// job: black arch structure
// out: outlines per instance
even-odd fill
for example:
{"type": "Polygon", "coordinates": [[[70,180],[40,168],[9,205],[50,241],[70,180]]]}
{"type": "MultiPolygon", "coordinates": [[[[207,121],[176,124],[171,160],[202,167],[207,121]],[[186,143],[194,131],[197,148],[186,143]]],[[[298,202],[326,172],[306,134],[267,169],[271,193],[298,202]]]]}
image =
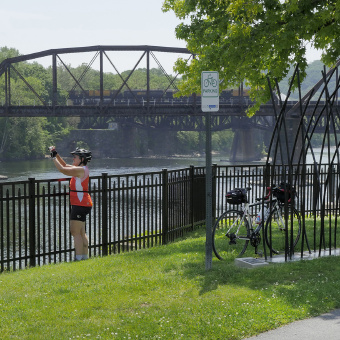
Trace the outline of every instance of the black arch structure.
{"type": "MultiPolygon", "coordinates": [[[[335,66],[327,72],[325,67],[321,74],[321,80],[302,98],[299,75],[299,68],[297,64],[286,99],[278,103],[272,99],[276,120],[267,158],[264,187],[281,183],[286,184],[286,201],[288,201],[290,187],[294,186],[297,192],[294,202],[295,206],[300,210],[302,223],[301,257],[306,256],[305,249],[320,256],[325,253],[330,255],[337,253],[337,248],[340,240],[338,223],[340,187],[340,138],[337,132],[340,119],[339,105],[339,96],[340,82],[339,71],[340,59],[335,66]],[[299,100],[292,108],[286,107],[294,80],[298,84],[299,100]],[[306,195],[313,195],[313,204],[312,211],[305,211],[306,195]],[[307,156],[312,159],[312,163],[307,165],[307,156]],[[320,128],[319,123],[322,119],[326,120],[320,128]],[[322,212],[317,216],[317,206],[322,212]],[[316,104],[311,105],[312,99],[316,104]],[[314,141],[318,139],[318,145],[314,141]]],[[[290,230],[286,232],[286,259],[294,256],[293,241],[293,226],[291,222],[290,230]]],[[[289,204],[285,204],[285,216],[289,221],[289,204]]],[[[275,91],[282,97],[277,83],[275,91]]]]}

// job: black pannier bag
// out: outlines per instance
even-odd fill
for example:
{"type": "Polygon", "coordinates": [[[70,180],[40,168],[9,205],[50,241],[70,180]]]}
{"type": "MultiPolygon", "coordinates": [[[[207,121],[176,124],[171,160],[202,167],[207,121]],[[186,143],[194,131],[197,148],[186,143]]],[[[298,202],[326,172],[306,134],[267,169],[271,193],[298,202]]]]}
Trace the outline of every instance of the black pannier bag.
{"type": "Polygon", "coordinates": [[[295,195],[296,197],[296,192],[295,187],[290,185],[290,184],[282,182],[280,185],[273,189],[273,194],[277,199],[279,201],[283,203],[285,202],[285,192],[288,192],[287,202],[290,202],[292,197],[294,199],[295,195]]]}
{"type": "Polygon", "coordinates": [[[236,188],[226,193],[226,199],[227,203],[237,205],[248,202],[247,201],[247,191],[246,189],[242,189],[236,188]]]}

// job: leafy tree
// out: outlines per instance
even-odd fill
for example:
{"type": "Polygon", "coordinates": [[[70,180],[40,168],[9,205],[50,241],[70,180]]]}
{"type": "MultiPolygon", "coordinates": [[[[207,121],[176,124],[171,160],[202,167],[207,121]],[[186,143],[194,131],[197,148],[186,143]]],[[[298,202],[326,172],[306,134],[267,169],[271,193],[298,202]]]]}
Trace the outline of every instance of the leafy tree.
{"type": "Polygon", "coordinates": [[[80,119],[79,117],[47,117],[47,121],[45,127],[47,131],[52,144],[56,144],[57,141],[62,139],[69,134],[70,130],[72,129],[76,129],[78,126],[80,119]]]}
{"type": "Polygon", "coordinates": [[[199,132],[193,131],[181,131],[177,132],[177,142],[179,150],[179,152],[184,153],[189,153],[193,151],[193,150],[197,150],[197,146],[199,141],[199,132]]]}
{"type": "Polygon", "coordinates": [[[93,89],[99,89],[100,80],[100,75],[99,71],[89,68],[85,63],[75,68],[73,68],[69,65],[64,66],[59,64],[57,74],[58,72],[58,85],[67,92],[71,90],[80,91],[82,90],[74,79],[75,78],[84,90],[93,89]]]}
{"type": "MultiPolygon", "coordinates": [[[[17,50],[13,48],[9,48],[5,46],[6,47],[0,47],[0,63],[4,61],[5,59],[15,57],[20,55],[18,50],[17,50]]],[[[0,77],[0,105],[4,105],[5,99],[5,95],[4,97],[5,91],[3,90],[5,86],[5,79],[4,77],[0,77]]]]}
{"type": "Polygon", "coordinates": [[[251,89],[250,96],[257,103],[249,110],[249,114],[254,114],[261,103],[269,101],[270,97],[267,76],[270,81],[271,87],[274,88],[276,79],[280,81],[286,77],[292,65],[299,64],[300,72],[300,79],[304,79],[306,75],[306,47],[308,43],[318,49],[323,51],[322,60],[328,66],[334,65],[340,54],[339,36],[340,32],[340,0],[180,0],[164,0],[163,11],[174,11],[177,17],[185,21],[178,25],[176,29],[177,38],[185,40],[189,50],[198,56],[188,65],[184,59],[178,59],[175,66],[177,71],[183,75],[183,82],[180,88],[183,94],[188,94],[200,91],[200,80],[202,71],[212,70],[219,72],[221,81],[220,88],[234,88],[243,82],[251,89]]]}
{"type": "MultiPolygon", "coordinates": [[[[56,141],[66,135],[71,127],[76,127],[79,120],[76,123],[74,118],[54,117],[46,118],[42,117],[26,118],[0,118],[0,158],[7,159],[27,159],[43,157],[46,153],[46,147],[51,143],[56,141]]],[[[36,62],[31,63],[25,62],[15,63],[14,68],[19,72],[11,71],[11,103],[14,105],[43,105],[39,99],[29,86],[47,103],[51,100],[53,87],[52,80],[52,71],[50,67],[46,69],[41,65],[36,62]],[[26,81],[21,80],[22,76],[26,81]]],[[[18,51],[12,48],[2,47],[0,50],[0,62],[7,58],[15,57],[20,55],[18,51]]],[[[5,86],[4,77],[0,77],[0,105],[4,105],[4,100],[5,86]]],[[[67,93],[58,86],[58,102],[66,103],[67,93]]]]}
{"type": "Polygon", "coordinates": [[[18,50],[14,48],[9,48],[5,46],[4,47],[0,47],[0,63],[4,60],[8,58],[11,58],[19,56],[20,54],[18,50]]]}
{"type": "MultiPolygon", "coordinates": [[[[12,105],[42,105],[35,93],[31,91],[27,85],[21,80],[16,81],[11,83],[11,87],[12,105]]],[[[30,84],[38,94],[42,97],[48,98],[48,92],[44,83],[41,79],[34,77],[29,76],[25,77],[26,81],[30,84]]]]}
{"type": "Polygon", "coordinates": [[[46,122],[46,118],[28,117],[30,118],[10,118],[6,119],[2,118],[0,122],[0,126],[4,127],[2,130],[6,137],[3,141],[3,143],[0,154],[0,158],[13,159],[24,159],[41,158],[46,152],[46,147],[50,141],[47,130],[45,128],[46,122]]]}
{"type": "MultiPolygon", "coordinates": [[[[127,83],[131,90],[136,89],[146,89],[147,85],[147,68],[141,68],[134,71],[130,77],[127,83]]],[[[150,89],[159,89],[166,90],[169,86],[169,79],[163,73],[160,69],[152,68],[149,73],[150,79],[150,89]]],[[[128,77],[131,71],[125,71],[121,73],[124,80],[128,77]]],[[[120,85],[123,83],[120,79],[120,85]]],[[[169,88],[173,89],[173,85],[169,88]]],[[[172,80],[171,74],[170,77],[172,80]]],[[[115,76],[118,77],[118,75],[115,76]]]]}
{"type": "MultiPolygon", "coordinates": [[[[78,80],[79,83],[84,90],[99,90],[100,86],[100,71],[92,69],[83,64],[75,68],[67,65],[68,71],[63,64],[58,66],[58,85],[67,92],[73,89],[77,92],[81,92],[80,88],[77,84],[73,77],[78,80]],[[70,71],[73,76],[71,76],[70,71]]],[[[146,89],[147,83],[147,72],[146,68],[135,69],[131,75],[131,70],[122,71],[121,76],[109,72],[103,74],[103,80],[104,90],[118,90],[123,85],[123,81],[128,79],[127,84],[131,90],[146,89]]],[[[169,80],[160,69],[154,68],[150,70],[150,89],[167,89],[169,86],[169,80]]],[[[127,90],[127,86],[123,86],[122,91],[127,90]]]]}
{"type": "Polygon", "coordinates": [[[224,130],[222,131],[213,132],[212,135],[212,149],[215,151],[219,151],[228,154],[230,153],[233,141],[234,133],[232,130],[224,130]]]}

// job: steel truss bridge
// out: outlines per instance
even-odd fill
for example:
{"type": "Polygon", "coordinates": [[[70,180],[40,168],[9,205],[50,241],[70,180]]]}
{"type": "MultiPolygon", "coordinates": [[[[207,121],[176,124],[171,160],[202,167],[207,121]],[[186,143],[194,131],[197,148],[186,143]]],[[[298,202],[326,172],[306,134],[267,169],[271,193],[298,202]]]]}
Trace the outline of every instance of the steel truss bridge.
{"type": "MultiPolygon", "coordinates": [[[[160,61],[159,55],[171,55],[180,56],[189,62],[194,56],[191,52],[184,48],[149,46],[92,46],[48,50],[6,59],[0,65],[0,117],[63,117],[67,116],[113,118],[118,122],[123,122],[146,128],[159,128],[183,131],[205,131],[205,119],[200,107],[200,95],[194,95],[189,98],[182,98],[164,99],[169,91],[177,91],[176,83],[178,75],[173,76],[168,74],[160,61]],[[50,89],[47,94],[36,88],[24,70],[25,63],[39,62],[40,58],[50,59],[50,89]],[[70,93],[76,90],[84,97],[90,89],[85,89],[85,80],[93,65],[97,65],[99,76],[97,87],[98,94],[95,101],[88,103],[84,100],[77,104],[62,96],[61,92],[70,93]],[[168,86],[159,98],[154,98],[150,78],[150,71],[153,65],[160,69],[168,81],[168,86]],[[121,53],[132,53],[136,53],[136,61],[133,68],[124,76],[113,61],[121,53]],[[135,90],[130,88],[129,81],[138,68],[146,68],[144,96],[139,98],[135,90]],[[75,74],[74,70],[64,61],[67,56],[76,54],[90,56],[90,61],[82,64],[86,66],[82,74],[75,74]],[[105,72],[113,72],[119,76],[121,82],[119,88],[107,98],[105,86],[105,72]],[[30,95],[31,103],[21,103],[15,88],[19,82],[30,95]],[[72,82],[69,88],[62,88],[60,78],[60,68],[62,68],[72,82]],[[129,99],[119,96],[124,92],[130,94],[129,99]]],[[[272,104],[263,105],[255,117],[249,118],[245,115],[245,110],[250,104],[248,97],[244,96],[242,88],[237,95],[228,99],[220,97],[220,108],[218,113],[212,113],[212,130],[216,131],[230,128],[237,129],[251,129],[255,128],[265,130],[273,128],[274,116],[272,104]]],[[[322,120],[317,122],[322,130],[327,122],[322,120]]],[[[293,107],[295,103],[286,103],[287,108],[293,107]]]]}

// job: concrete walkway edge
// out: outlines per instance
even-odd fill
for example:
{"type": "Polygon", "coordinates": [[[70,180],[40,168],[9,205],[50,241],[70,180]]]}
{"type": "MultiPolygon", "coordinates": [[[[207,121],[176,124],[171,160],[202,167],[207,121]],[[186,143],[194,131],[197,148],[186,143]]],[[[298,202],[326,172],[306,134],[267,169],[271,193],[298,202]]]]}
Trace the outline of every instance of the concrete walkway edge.
{"type": "Polygon", "coordinates": [[[321,315],[320,316],[294,322],[276,329],[246,339],[251,340],[296,340],[294,339],[303,340],[340,340],[340,308],[331,312],[321,315]]]}

